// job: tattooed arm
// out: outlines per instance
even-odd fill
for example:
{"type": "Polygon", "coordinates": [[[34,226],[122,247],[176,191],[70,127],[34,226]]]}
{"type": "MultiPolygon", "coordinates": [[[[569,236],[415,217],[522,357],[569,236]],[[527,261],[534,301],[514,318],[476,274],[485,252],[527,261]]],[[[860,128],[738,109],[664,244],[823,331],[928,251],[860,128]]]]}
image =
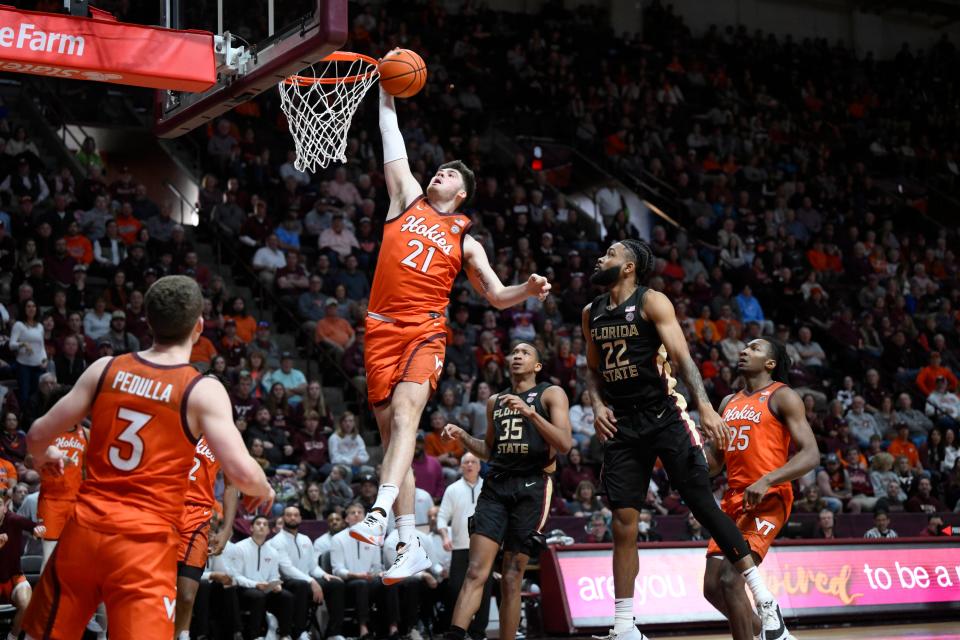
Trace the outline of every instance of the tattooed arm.
{"type": "Polygon", "coordinates": [[[490,265],[482,245],[471,236],[466,235],[463,246],[465,267],[469,281],[476,291],[481,294],[497,309],[505,309],[521,303],[528,297],[537,297],[541,300],[546,299],[552,285],[544,277],[533,273],[525,283],[520,285],[504,286],[490,265]]]}
{"type": "Polygon", "coordinates": [[[676,367],[678,377],[683,381],[692,397],[692,401],[700,414],[701,425],[706,432],[722,449],[726,446],[728,435],[726,426],[718,414],[713,408],[708,397],[699,371],[691,356],[685,337],[676,318],[674,307],[665,295],[651,290],[646,293],[643,303],[643,312],[647,319],[655,324],[671,363],[676,367]]]}

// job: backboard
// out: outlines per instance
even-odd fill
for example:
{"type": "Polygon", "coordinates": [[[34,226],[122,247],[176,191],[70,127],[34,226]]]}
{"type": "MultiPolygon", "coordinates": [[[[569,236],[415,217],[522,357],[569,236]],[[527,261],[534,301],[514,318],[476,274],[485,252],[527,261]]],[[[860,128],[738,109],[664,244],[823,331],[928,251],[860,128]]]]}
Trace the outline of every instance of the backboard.
{"type": "Polygon", "coordinates": [[[200,3],[187,0],[163,0],[165,26],[177,29],[203,29],[218,34],[215,45],[218,64],[217,83],[208,90],[198,93],[164,90],[157,90],[155,135],[166,138],[177,137],[205,124],[266,90],[276,89],[277,83],[336,51],[346,42],[348,33],[348,0],[268,0],[261,2],[246,0],[218,0],[214,3],[200,3]]]}

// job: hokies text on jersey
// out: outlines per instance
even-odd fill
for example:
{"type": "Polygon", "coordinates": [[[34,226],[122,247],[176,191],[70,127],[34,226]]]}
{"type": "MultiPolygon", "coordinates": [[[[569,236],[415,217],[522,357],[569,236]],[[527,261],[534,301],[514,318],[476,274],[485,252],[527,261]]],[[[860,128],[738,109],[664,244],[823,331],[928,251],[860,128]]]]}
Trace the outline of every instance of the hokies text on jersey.
{"type": "Polygon", "coordinates": [[[408,232],[425,238],[433,242],[442,251],[449,256],[455,245],[447,240],[445,231],[441,231],[441,224],[435,223],[428,228],[424,223],[425,217],[418,217],[410,215],[405,218],[403,225],[399,228],[401,232],[408,232]]]}
{"type": "Polygon", "coordinates": [[[216,459],[214,454],[207,444],[205,439],[200,439],[197,443],[196,450],[196,454],[203,457],[207,458],[210,463],[216,463],[216,459]]]}
{"type": "Polygon", "coordinates": [[[755,424],[760,424],[764,413],[755,409],[751,406],[747,405],[739,408],[728,407],[725,411],[722,418],[725,422],[736,421],[744,421],[751,422],[755,424]]]}

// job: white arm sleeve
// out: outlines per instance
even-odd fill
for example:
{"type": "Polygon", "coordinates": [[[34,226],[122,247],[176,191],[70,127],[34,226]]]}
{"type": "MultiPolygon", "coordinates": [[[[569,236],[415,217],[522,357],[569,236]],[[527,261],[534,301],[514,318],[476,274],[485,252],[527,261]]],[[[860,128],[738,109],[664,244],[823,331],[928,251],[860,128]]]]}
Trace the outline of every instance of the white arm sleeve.
{"type": "Polygon", "coordinates": [[[408,158],[404,141],[400,131],[396,112],[394,98],[381,89],[380,94],[379,123],[383,146],[384,164],[408,158]]]}

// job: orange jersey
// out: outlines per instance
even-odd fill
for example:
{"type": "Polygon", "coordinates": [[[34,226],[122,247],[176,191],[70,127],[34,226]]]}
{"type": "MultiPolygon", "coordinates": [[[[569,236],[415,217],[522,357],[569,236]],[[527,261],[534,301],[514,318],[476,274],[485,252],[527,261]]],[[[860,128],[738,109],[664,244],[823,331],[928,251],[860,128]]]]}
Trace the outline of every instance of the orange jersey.
{"type": "Polygon", "coordinates": [[[188,365],[163,366],[151,364],[134,352],[113,358],[105,368],[99,382],[92,410],[92,426],[87,452],[87,477],[81,487],[76,509],[76,520],[81,525],[104,533],[137,534],[167,532],[179,526],[197,444],[186,423],[186,405],[189,394],[202,375],[188,365]]]}
{"type": "Polygon", "coordinates": [[[196,446],[196,451],[188,477],[189,483],[185,499],[185,504],[203,506],[211,509],[216,500],[214,493],[216,480],[220,465],[213,453],[209,448],[205,439],[201,437],[196,446]]]}
{"type": "Polygon", "coordinates": [[[39,500],[75,500],[83,480],[83,468],[86,450],[88,445],[86,433],[82,427],[78,427],[73,431],[62,434],[56,438],[55,445],[63,452],[65,457],[63,473],[58,475],[44,469],[40,470],[41,482],[39,500]]]}
{"type": "MultiPolygon", "coordinates": [[[[770,410],[769,401],[775,392],[786,385],[775,382],[751,395],[741,391],[732,396],[721,415],[730,432],[730,442],[724,452],[728,475],[728,483],[731,489],[742,491],[766,474],[785,465],[791,441],[789,430],[770,410]]],[[[770,488],[775,491],[789,492],[790,498],[787,503],[792,504],[792,488],[789,482],[770,488]]]]}
{"type": "Polygon", "coordinates": [[[463,239],[472,221],[461,213],[443,213],[432,207],[425,197],[421,195],[400,216],[386,223],[368,306],[368,311],[395,319],[410,321],[419,320],[431,313],[444,314],[455,279],[461,270],[463,254],[463,239]]]}

